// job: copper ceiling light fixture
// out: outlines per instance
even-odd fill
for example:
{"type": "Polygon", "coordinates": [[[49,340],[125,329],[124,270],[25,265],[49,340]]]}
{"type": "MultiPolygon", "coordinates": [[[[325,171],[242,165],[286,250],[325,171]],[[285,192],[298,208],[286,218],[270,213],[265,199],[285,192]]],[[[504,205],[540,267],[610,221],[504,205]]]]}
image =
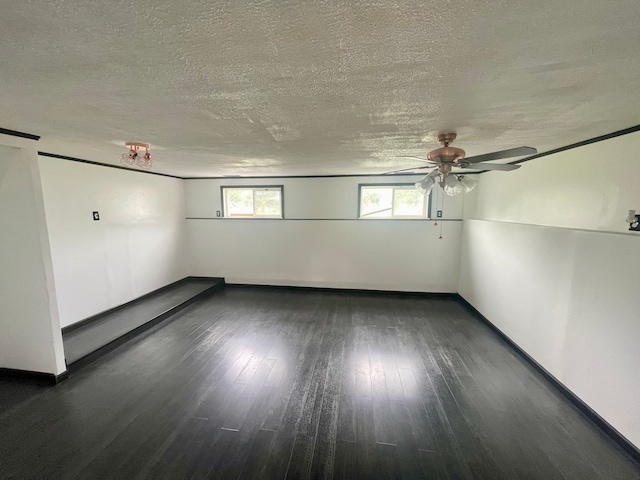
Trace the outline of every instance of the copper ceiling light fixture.
{"type": "Polygon", "coordinates": [[[122,164],[130,167],[134,165],[134,164],[141,168],[148,169],[152,167],[152,162],[150,152],[150,145],[146,143],[136,142],[126,142],[125,145],[129,148],[129,152],[121,155],[121,162],[122,164]],[[142,156],[140,152],[143,148],[145,152],[142,156]]]}

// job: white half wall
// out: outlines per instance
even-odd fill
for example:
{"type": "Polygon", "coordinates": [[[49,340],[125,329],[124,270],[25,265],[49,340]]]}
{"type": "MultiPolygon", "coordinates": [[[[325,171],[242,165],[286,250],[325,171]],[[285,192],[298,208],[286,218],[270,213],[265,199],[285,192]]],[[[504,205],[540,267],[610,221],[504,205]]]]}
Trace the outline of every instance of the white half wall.
{"type": "Polygon", "coordinates": [[[640,237],[630,235],[476,220],[465,220],[462,240],[460,294],[479,311],[553,375],[633,443],[640,447],[640,376],[637,369],[640,364],[640,325],[637,300],[640,289],[640,237]]]}
{"type": "Polygon", "coordinates": [[[446,226],[446,240],[438,240],[437,228],[426,222],[344,221],[280,221],[268,220],[220,221],[192,220],[188,222],[189,250],[192,255],[192,275],[221,276],[229,283],[237,283],[429,292],[456,292],[458,279],[458,254],[461,222],[449,222],[446,226]]]}
{"type": "Polygon", "coordinates": [[[636,446],[640,447],[640,376],[636,368],[640,363],[640,318],[637,299],[640,289],[640,233],[629,232],[625,219],[629,209],[640,210],[640,133],[634,133],[533,160],[514,172],[481,174],[479,188],[466,200],[463,226],[459,293],[532,357],[636,446]]]}
{"type": "Polygon", "coordinates": [[[185,210],[183,180],[44,157],[39,157],[46,212],[57,291],[61,327],[67,326],[93,315],[127,302],[186,276],[185,253],[185,210]],[[99,211],[100,221],[93,221],[92,211],[99,211]]]}
{"type": "Polygon", "coordinates": [[[0,143],[9,143],[0,147],[0,367],[47,373],[58,375],[66,370],[56,301],[56,297],[40,181],[35,147],[28,146],[23,148],[20,141],[0,135],[0,143]]]}
{"type": "MultiPolygon", "coordinates": [[[[342,177],[344,178],[222,179],[186,180],[188,249],[190,253],[191,275],[222,276],[230,283],[240,283],[404,291],[441,292],[457,292],[461,221],[443,221],[443,239],[439,240],[439,229],[432,220],[357,220],[359,183],[414,183],[417,177],[342,177]],[[221,209],[221,185],[284,185],[285,220],[217,219],[216,212],[221,209]]],[[[443,210],[445,219],[461,219],[463,198],[447,197],[443,210]]],[[[437,205],[433,202],[434,216],[437,205]]]]}

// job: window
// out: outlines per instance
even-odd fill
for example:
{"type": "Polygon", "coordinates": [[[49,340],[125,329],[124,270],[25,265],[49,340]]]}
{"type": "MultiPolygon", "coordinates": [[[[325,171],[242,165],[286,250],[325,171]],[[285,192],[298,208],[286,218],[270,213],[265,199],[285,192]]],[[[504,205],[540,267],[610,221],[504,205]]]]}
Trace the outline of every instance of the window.
{"type": "Polygon", "coordinates": [[[359,218],[364,219],[389,218],[426,218],[427,214],[427,202],[425,196],[417,190],[413,184],[388,184],[384,185],[360,185],[360,191],[359,218]]]}
{"type": "Polygon", "coordinates": [[[223,206],[224,218],[283,218],[283,186],[244,186],[242,187],[222,187],[223,206]]]}

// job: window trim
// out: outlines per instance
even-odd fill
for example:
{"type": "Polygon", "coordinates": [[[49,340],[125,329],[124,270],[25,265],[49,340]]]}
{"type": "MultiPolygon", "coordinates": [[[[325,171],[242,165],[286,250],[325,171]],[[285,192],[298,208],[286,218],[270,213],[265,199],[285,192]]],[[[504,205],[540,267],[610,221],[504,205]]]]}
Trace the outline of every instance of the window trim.
{"type": "MultiPolygon", "coordinates": [[[[358,183],[358,190],[357,219],[360,220],[427,220],[431,219],[431,197],[433,190],[429,193],[424,206],[425,210],[425,216],[408,216],[374,217],[362,217],[361,212],[362,190],[363,187],[415,187],[415,183],[409,183],[404,182],[400,183],[358,183]]],[[[393,208],[393,203],[394,199],[392,197],[392,210],[393,208]]]]}
{"type": "MultiPolygon", "coordinates": [[[[284,185],[280,184],[281,185],[220,185],[221,205],[221,218],[225,219],[236,220],[285,220],[285,214],[284,191],[284,185]],[[281,216],[259,216],[235,217],[227,217],[225,209],[226,205],[225,193],[225,189],[250,189],[254,190],[261,189],[273,189],[271,190],[280,189],[281,209],[281,216]]],[[[254,197],[254,212],[255,210],[255,195],[254,197]]]]}

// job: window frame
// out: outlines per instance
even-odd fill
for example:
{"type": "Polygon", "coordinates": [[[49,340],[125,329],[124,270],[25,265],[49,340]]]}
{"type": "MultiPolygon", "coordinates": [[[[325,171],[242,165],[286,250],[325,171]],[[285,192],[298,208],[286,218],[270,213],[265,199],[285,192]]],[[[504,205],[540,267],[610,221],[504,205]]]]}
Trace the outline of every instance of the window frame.
{"type": "Polygon", "coordinates": [[[221,218],[235,220],[255,219],[268,220],[283,220],[285,216],[284,189],[284,185],[220,185],[221,203],[221,218]],[[254,202],[254,215],[250,216],[235,217],[231,216],[227,216],[227,205],[225,193],[225,189],[248,190],[280,190],[280,201],[281,215],[279,216],[255,215],[255,193],[253,197],[254,202]]]}
{"type": "Polygon", "coordinates": [[[393,216],[393,212],[395,200],[395,187],[410,187],[415,189],[415,183],[408,183],[405,182],[401,183],[358,183],[358,195],[357,218],[359,220],[429,220],[431,217],[431,195],[433,191],[431,191],[425,200],[423,207],[424,212],[423,216],[393,216]],[[362,195],[363,187],[388,187],[392,188],[392,216],[388,217],[363,217],[361,209],[362,195]]]}

